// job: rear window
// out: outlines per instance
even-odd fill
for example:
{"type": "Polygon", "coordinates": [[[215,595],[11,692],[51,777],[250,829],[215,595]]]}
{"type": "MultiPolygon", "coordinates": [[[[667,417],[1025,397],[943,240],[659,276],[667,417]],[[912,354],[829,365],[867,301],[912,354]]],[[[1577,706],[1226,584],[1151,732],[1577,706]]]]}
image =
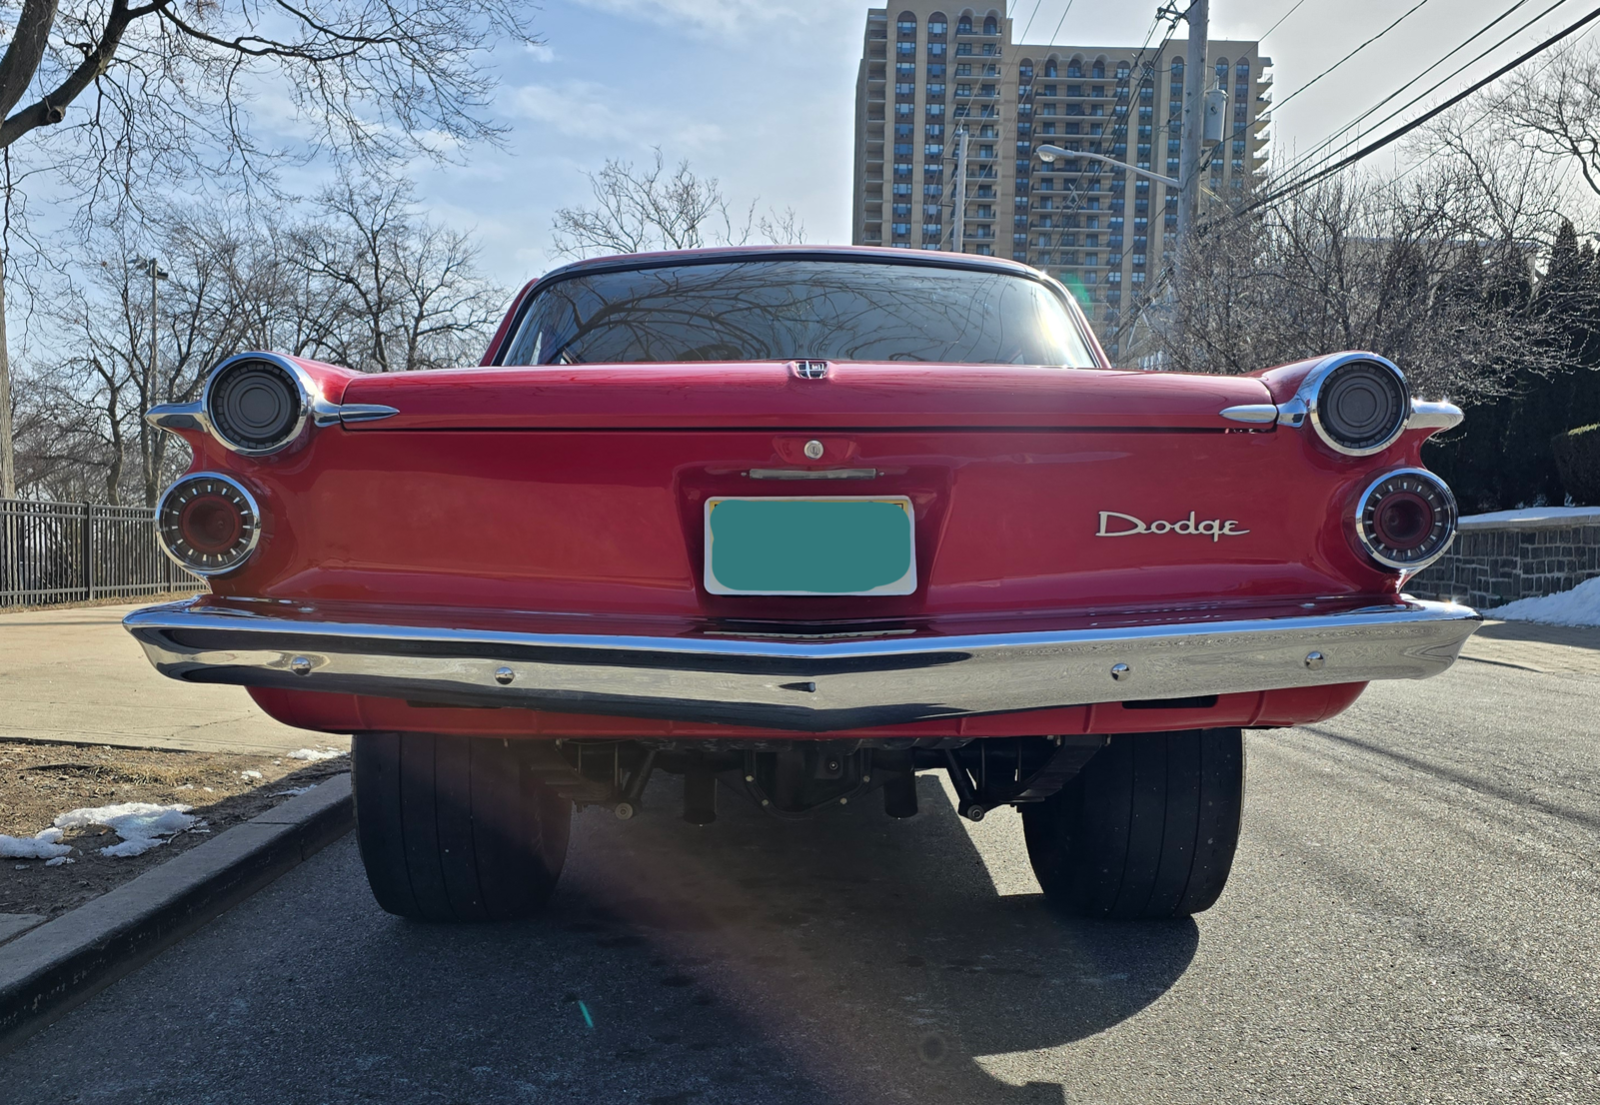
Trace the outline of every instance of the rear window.
{"type": "Polygon", "coordinates": [[[510,365],[790,360],[895,361],[1095,367],[1096,362],[1071,310],[1052,287],[1026,276],[923,265],[790,258],[692,264],[579,274],[559,281],[537,295],[501,362],[510,365]]]}

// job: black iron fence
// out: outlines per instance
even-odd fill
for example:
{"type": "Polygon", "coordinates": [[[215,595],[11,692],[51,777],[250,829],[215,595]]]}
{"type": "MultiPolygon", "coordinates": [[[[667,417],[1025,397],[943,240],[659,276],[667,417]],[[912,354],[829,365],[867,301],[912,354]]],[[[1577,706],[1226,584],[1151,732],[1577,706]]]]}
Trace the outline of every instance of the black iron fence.
{"type": "Polygon", "coordinates": [[[53,604],[117,597],[134,597],[186,589],[203,589],[204,584],[164,555],[157,543],[153,508],[0,499],[0,607],[53,604]]]}

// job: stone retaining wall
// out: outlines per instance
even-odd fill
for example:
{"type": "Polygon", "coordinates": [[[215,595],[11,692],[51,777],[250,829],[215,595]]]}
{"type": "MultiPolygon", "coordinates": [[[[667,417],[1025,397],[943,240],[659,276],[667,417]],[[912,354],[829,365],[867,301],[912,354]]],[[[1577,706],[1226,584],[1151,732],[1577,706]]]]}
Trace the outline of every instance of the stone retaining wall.
{"type": "Polygon", "coordinates": [[[1453,599],[1483,610],[1512,601],[1569,590],[1588,579],[1600,576],[1600,515],[1583,517],[1520,519],[1466,518],[1449,552],[1440,561],[1406,583],[1404,591],[1422,598],[1453,599]]]}

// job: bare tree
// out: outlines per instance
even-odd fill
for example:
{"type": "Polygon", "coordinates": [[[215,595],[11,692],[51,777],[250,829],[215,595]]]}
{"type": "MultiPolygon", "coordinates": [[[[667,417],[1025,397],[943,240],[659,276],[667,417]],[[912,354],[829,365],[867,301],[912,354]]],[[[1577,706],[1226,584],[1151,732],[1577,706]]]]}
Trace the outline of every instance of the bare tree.
{"type": "Polygon", "coordinates": [[[696,248],[710,244],[742,244],[756,237],[774,244],[805,242],[805,225],[791,208],[758,216],[753,200],[741,225],[735,224],[717,178],[697,177],[686,159],[669,173],[662,150],[656,147],[651,165],[637,170],[633,163],[609,158],[601,170],[587,174],[594,200],[593,205],[558,209],[552,223],[552,253],[557,256],[574,257],[696,248]]]}
{"type": "MultiPolygon", "coordinates": [[[[495,82],[484,55],[502,40],[532,41],[517,0],[315,0],[310,5],[276,0],[21,0],[10,39],[0,57],[0,151],[9,159],[14,148],[89,211],[108,202],[120,206],[138,195],[136,184],[226,172],[234,186],[265,187],[283,161],[335,150],[373,164],[406,152],[439,158],[461,144],[499,134],[482,116],[495,82]],[[255,134],[249,109],[253,96],[268,84],[292,106],[301,132],[294,149],[264,145],[255,134]]],[[[0,309],[0,494],[11,493],[10,377],[3,309],[0,309]]]]}
{"type": "Polygon", "coordinates": [[[418,214],[409,183],[352,182],[348,180],[322,194],[318,202],[319,216],[293,236],[290,263],[327,292],[331,331],[320,343],[337,362],[373,372],[410,371],[459,363],[469,348],[475,358],[505,296],[477,272],[478,250],[467,235],[431,223],[418,214]]]}
{"type": "Polygon", "coordinates": [[[101,263],[79,256],[49,292],[55,307],[50,357],[38,358],[19,379],[19,464],[23,486],[42,497],[74,496],[153,505],[161,489],[188,460],[177,440],[148,426],[140,415],[155,403],[195,399],[211,366],[243,348],[271,348],[375,371],[428,368],[478,359],[505,295],[476,271],[476,252],[465,235],[429,224],[410,206],[404,190],[390,186],[334,192],[309,218],[280,228],[221,212],[180,208],[163,213],[142,238],[105,230],[85,244],[84,253],[108,259],[101,263]],[[148,252],[159,253],[170,277],[159,300],[157,362],[151,363],[148,283],[121,258],[148,252]]]}
{"type": "Polygon", "coordinates": [[[1400,363],[1420,392],[1468,401],[1502,393],[1512,373],[1550,374],[1571,368],[1574,357],[1540,290],[1539,265],[1560,226],[1563,184],[1499,141],[1483,141],[1458,119],[1431,136],[1433,158],[1420,170],[1398,180],[1347,174],[1289,196],[1278,204],[1235,217],[1216,218],[1202,232],[1172,293],[1182,308],[1174,325],[1150,327],[1146,338],[1172,368],[1236,374],[1337,349],[1371,349],[1400,363]]]}

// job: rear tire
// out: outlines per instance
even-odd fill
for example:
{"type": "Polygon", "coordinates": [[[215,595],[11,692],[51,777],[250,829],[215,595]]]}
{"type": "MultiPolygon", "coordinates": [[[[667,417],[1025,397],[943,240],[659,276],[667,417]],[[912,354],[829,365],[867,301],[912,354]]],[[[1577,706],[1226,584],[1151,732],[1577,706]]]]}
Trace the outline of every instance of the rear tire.
{"type": "Polygon", "coordinates": [[[432,734],[379,732],[355,734],[352,747],[352,770],[359,848],[374,897],[382,908],[395,915],[424,921],[501,921],[536,915],[549,899],[564,864],[573,806],[539,782],[511,741],[432,734]]]}
{"type": "Polygon", "coordinates": [[[1234,728],[1115,736],[1062,791],[1045,802],[1021,806],[1029,859],[1046,896],[1053,904],[1080,916],[1120,919],[1174,918],[1201,912],[1215,903],[1226,884],[1239,836],[1243,801],[1244,763],[1241,729],[1234,728]]]}

